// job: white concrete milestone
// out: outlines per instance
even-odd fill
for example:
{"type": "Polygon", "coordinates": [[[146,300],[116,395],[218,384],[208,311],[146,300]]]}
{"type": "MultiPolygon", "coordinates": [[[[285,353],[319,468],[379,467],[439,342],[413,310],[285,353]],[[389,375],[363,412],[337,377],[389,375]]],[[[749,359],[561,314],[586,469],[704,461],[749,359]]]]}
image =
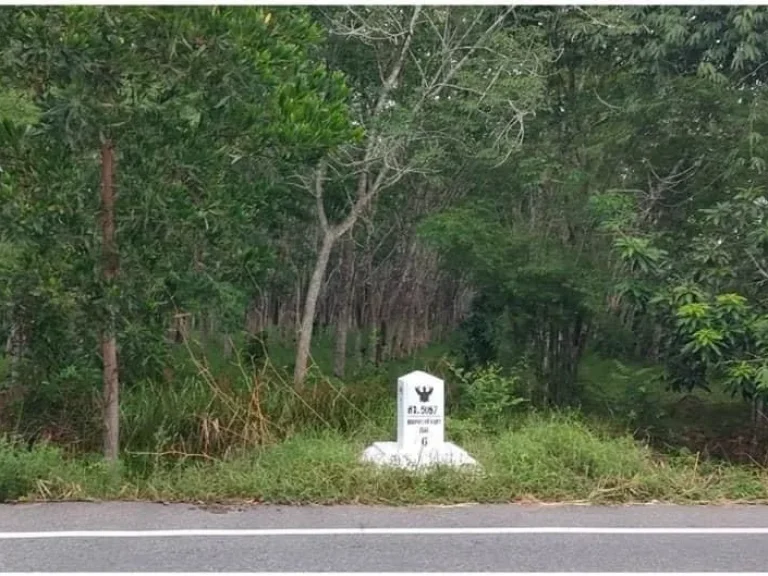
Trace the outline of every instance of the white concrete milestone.
{"type": "Polygon", "coordinates": [[[403,468],[423,468],[439,465],[459,467],[464,466],[474,467],[478,464],[466,451],[454,444],[444,440],[445,413],[444,408],[444,381],[422,371],[414,371],[398,379],[397,418],[397,442],[377,442],[370,446],[363,452],[362,460],[379,465],[403,468]]]}

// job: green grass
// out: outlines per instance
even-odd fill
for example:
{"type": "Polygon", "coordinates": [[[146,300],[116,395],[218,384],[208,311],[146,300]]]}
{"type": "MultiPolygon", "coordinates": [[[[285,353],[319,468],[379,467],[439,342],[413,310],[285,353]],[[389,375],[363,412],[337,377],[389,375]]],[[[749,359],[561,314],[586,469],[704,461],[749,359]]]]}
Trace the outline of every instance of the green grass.
{"type": "MultiPolygon", "coordinates": [[[[558,501],[617,502],[658,501],[681,502],[768,500],[768,473],[759,468],[719,465],[692,457],[659,458],[652,450],[626,435],[617,437],[587,424],[583,419],[570,414],[534,415],[522,416],[511,429],[492,435],[475,433],[463,444],[483,466],[474,472],[439,469],[423,474],[377,468],[359,463],[360,450],[375,437],[370,431],[352,435],[329,431],[300,433],[277,444],[234,452],[224,458],[205,461],[178,461],[155,467],[149,474],[138,475],[124,466],[111,469],[101,462],[66,457],[54,447],[37,447],[31,451],[11,442],[0,443],[0,499],[48,500],[53,499],[143,499],[171,501],[253,501],[279,503],[435,504],[469,502],[558,501]]],[[[466,430],[467,422],[450,422],[448,431],[466,430]]]]}
{"type": "MultiPolygon", "coordinates": [[[[643,502],[768,501],[768,472],[760,466],[733,465],[697,454],[690,430],[705,430],[709,435],[725,434],[744,422],[745,405],[721,394],[693,393],[699,404],[681,409],[680,396],[664,390],[655,378],[656,367],[628,366],[589,355],[580,372],[583,403],[580,413],[533,413],[521,406],[490,422],[482,413],[496,414],[492,406],[455,404],[456,380],[446,368],[444,347],[434,346],[411,357],[378,367],[350,364],[346,382],[327,376],[332,359],[329,336],[320,334],[306,387],[299,393],[291,386],[291,349],[287,344],[271,343],[268,361],[255,369],[239,354],[228,358],[209,342],[203,350],[180,347],[165,381],[136,382],[126,386],[121,398],[123,454],[119,465],[111,467],[87,452],[98,450],[98,429],[66,446],[38,444],[31,448],[20,440],[0,440],[0,500],[141,499],[176,501],[261,501],[279,503],[369,503],[408,504],[521,501],[643,502]],[[416,368],[446,377],[452,409],[446,423],[447,437],[467,449],[481,464],[480,470],[470,473],[441,468],[422,475],[377,468],[358,462],[362,449],[373,441],[395,438],[395,382],[397,377],[416,368]],[[663,442],[675,443],[672,451],[663,442]]],[[[496,388],[509,385],[502,376],[484,375],[482,403],[494,402],[496,388]]]]}

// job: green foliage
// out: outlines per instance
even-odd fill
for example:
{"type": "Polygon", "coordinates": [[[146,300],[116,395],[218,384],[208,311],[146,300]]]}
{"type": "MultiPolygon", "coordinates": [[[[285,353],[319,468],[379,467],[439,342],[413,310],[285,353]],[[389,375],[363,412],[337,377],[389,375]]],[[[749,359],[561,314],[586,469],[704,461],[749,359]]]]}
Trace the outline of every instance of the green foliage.
{"type": "Polygon", "coordinates": [[[619,385],[623,388],[624,392],[618,406],[622,413],[618,416],[625,418],[627,423],[631,426],[640,426],[647,434],[653,428],[658,427],[660,419],[666,415],[657,393],[659,377],[658,369],[654,367],[637,367],[629,366],[619,361],[614,361],[615,368],[613,375],[619,385]]]}
{"type": "Polygon", "coordinates": [[[750,399],[760,392],[768,353],[764,332],[766,310],[761,291],[764,251],[762,246],[765,211],[760,190],[748,189],[737,192],[731,199],[719,202],[714,208],[700,209],[691,219],[689,249],[674,258],[655,244],[668,240],[664,238],[619,237],[614,244],[629,273],[620,290],[620,296],[630,305],[639,310],[649,310],[661,332],[662,357],[666,366],[666,380],[676,390],[709,389],[713,385],[721,386],[731,393],[750,399]]]}
{"type": "Polygon", "coordinates": [[[651,244],[651,240],[647,238],[629,237],[617,238],[614,244],[619,253],[620,257],[628,266],[632,273],[649,274],[656,272],[661,264],[662,260],[666,255],[665,251],[656,247],[651,244]]]}
{"type": "Polygon", "coordinates": [[[116,313],[122,379],[129,384],[160,375],[170,352],[164,339],[170,317],[180,309],[196,312],[205,307],[230,323],[238,321],[254,279],[263,279],[276,257],[260,220],[284,222],[284,183],[275,186],[273,173],[297,171],[330,149],[355,137],[359,129],[350,125],[347,108],[349,92],[342,77],[315,56],[324,32],[299,9],[275,15],[264,9],[81,8],[5,9],[1,36],[16,40],[3,44],[0,76],[12,89],[3,93],[0,112],[13,105],[16,122],[33,120],[32,108],[39,111],[41,122],[33,132],[17,133],[13,147],[0,147],[3,252],[2,265],[12,272],[2,278],[4,316],[24,327],[28,357],[36,360],[25,365],[23,380],[35,384],[33,405],[45,390],[54,391],[90,407],[90,392],[98,383],[98,334],[111,311],[116,313]],[[95,156],[102,138],[114,139],[118,156],[117,184],[120,191],[117,213],[121,274],[109,287],[100,280],[97,205],[98,162],[95,156]],[[51,342],[69,342],[69,347],[51,346],[51,342]]]}
{"type": "Polygon", "coordinates": [[[647,23],[647,27],[640,40],[644,43],[641,53],[653,61],[655,65],[672,73],[696,73],[705,78],[720,83],[737,82],[750,84],[763,78],[764,73],[761,69],[764,55],[768,52],[768,44],[765,39],[765,32],[768,25],[768,14],[763,7],[716,6],[664,9],[653,7],[639,12],[637,16],[647,23]]]}
{"type": "Polygon", "coordinates": [[[543,386],[543,402],[566,403],[573,400],[576,369],[583,345],[582,332],[592,313],[594,304],[592,292],[593,285],[599,278],[585,276],[582,257],[557,239],[537,236],[534,231],[520,227],[509,228],[499,221],[499,215],[504,213],[502,206],[496,211],[482,205],[478,208],[444,213],[428,221],[422,228],[422,235],[438,249],[450,268],[463,275],[479,289],[462,327],[462,350],[467,368],[495,361],[511,367],[522,358],[529,359],[534,372],[543,386]],[[550,346],[553,338],[558,340],[558,346],[550,346]]]}
{"type": "Polygon", "coordinates": [[[29,450],[22,444],[3,437],[0,441],[0,502],[6,502],[15,500],[25,496],[39,489],[39,482],[43,481],[53,471],[64,466],[60,451],[55,448],[46,446],[39,447],[34,450],[29,450]]]}
{"type": "Polygon", "coordinates": [[[721,382],[731,394],[740,394],[749,400],[761,389],[767,350],[761,328],[766,321],[749,306],[747,299],[737,294],[719,294],[713,298],[680,304],[675,310],[674,332],[671,336],[670,363],[668,378],[674,387],[689,390],[696,386],[706,387],[712,382],[721,382]]]}
{"type": "Polygon", "coordinates": [[[504,374],[500,366],[491,364],[471,371],[467,371],[456,367],[452,367],[452,373],[460,392],[465,413],[476,419],[483,424],[492,428],[497,428],[508,419],[512,410],[525,404],[527,400],[523,396],[522,376],[518,373],[504,374]]]}
{"type": "Polygon", "coordinates": [[[35,125],[40,119],[40,111],[31,100],[29,96],[18,90],[6,90],[0,92],[0,123],[6,124],[27,125],[35,125]]]}

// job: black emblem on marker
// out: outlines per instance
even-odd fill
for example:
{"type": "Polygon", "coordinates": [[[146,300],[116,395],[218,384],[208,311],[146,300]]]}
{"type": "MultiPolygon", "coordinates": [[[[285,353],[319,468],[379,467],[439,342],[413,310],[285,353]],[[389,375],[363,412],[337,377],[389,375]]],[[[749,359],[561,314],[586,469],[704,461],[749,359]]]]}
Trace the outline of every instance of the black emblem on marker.
{"type": "Polygon", "coordinates": [[[419,400],[424,403],[429,401],[430,396],[434,392],[432,387],[429,388],[423,387],[421,389],[417,387],[415,390],[419,396],[419,400]]]}

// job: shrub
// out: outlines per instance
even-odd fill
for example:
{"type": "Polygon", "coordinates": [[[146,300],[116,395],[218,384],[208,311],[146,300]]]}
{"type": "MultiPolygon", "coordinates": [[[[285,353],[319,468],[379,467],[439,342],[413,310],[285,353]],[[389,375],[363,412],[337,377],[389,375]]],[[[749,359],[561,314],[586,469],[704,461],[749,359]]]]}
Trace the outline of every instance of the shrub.
{"type": "Polygon", "coordinates": [[[16,441],[0,438],[0,502],[15,500],[28,494],[34,490],[38,481],[46,479],[52,471],[63,468],[63,459],[60,451],[54,447],[43,445],[30,449],[16,441]]]}
{"type": "Polygon", "coordinates": [[[487,427],[498,426],[512,411],[515,407],[519,407],[528,401],[519,393],[522,387],[522,379],[519,373],[514,372],[505,374],[500,366],[493,364],[469,371],[455,367],[451,369],[458,382],[461,399],[460,404],[464,412],[469,414],[487,427]]]}

